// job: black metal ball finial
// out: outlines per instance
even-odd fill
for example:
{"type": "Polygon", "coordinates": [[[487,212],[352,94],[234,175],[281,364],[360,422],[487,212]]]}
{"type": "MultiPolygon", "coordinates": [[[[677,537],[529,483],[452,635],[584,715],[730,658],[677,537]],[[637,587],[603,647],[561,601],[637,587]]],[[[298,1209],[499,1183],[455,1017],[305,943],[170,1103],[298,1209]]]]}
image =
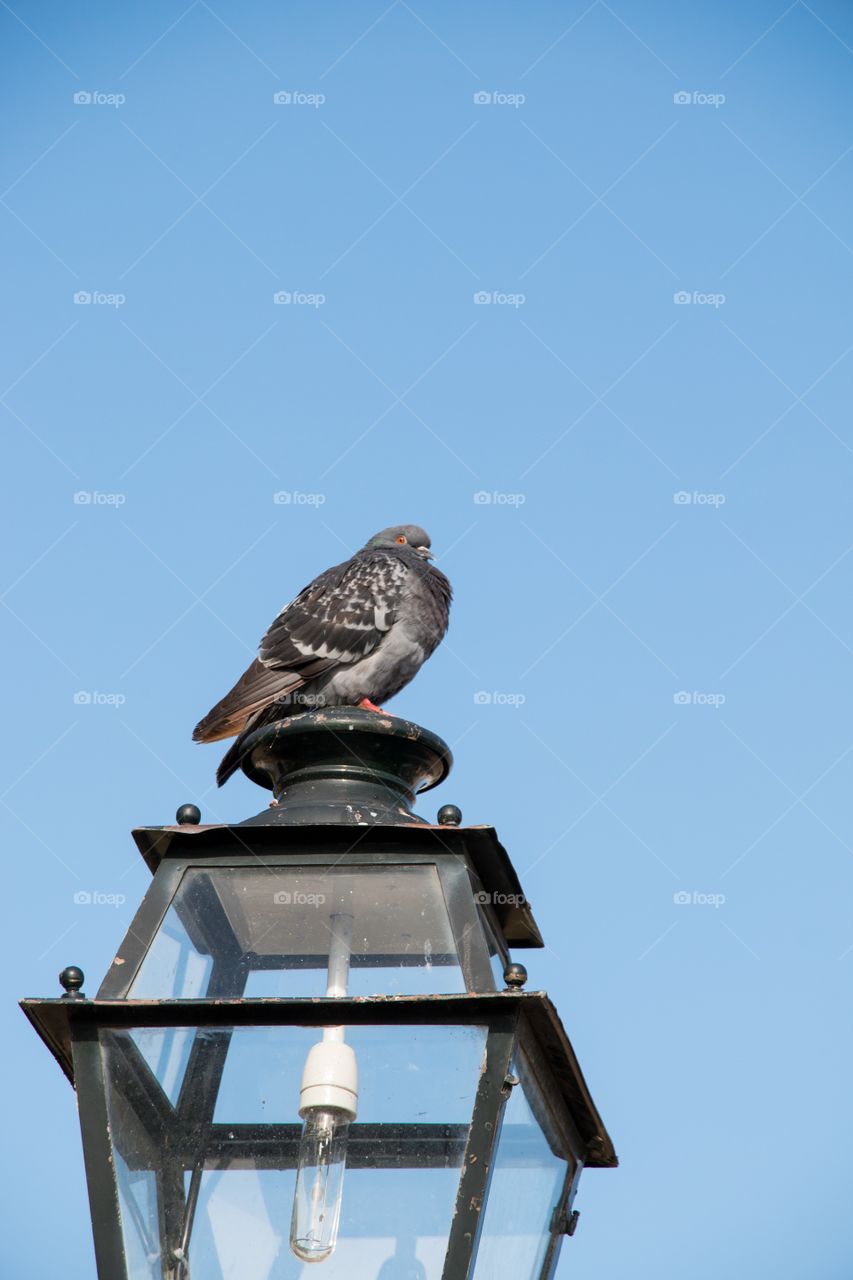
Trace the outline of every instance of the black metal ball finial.
{"type": "Polygon", "coordinates": [[[438,811],[437,818],[438,824],[444,826],[458,827],[461,823],[462,819],[462,812],[458,806],[451,804],[445,804],[438,811]]]}
{"type": "Polygon", "coordinates": [[[81,989],[85,979],[83,971],[77,966],[71,965],[62,970],[59,975],[59,981],[64,990],[63,999],[80,999],[85,997],[81,989]]]}
{"type": "Polygon", "coordinates": [[[185,803],[180,806],[176,813],[176,822],[180,825],[199,825],[201,817],[201,811],[197,805],[190,803],[185,803]]]}
{"type": "Polygon", "coordinates": [[[510,963],[504,970],[504,978],[508,989],[513,989],[520,990],[524,986],[528,979],[528,973],[526,968],[523,964],[515,963],[510,963]]]}

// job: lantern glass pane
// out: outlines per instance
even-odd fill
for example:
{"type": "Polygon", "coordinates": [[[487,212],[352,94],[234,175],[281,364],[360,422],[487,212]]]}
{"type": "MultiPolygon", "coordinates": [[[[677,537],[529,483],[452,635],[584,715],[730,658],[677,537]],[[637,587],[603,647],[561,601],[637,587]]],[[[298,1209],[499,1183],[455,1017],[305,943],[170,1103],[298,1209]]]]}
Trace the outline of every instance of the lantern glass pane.
{"type": "Polygon", "coordinates": [[[129,1275],[137,1280],[162,1280],[159,1258],[156,1179],[153,1171],[146,1169],[131,1169],[119,1152],[114,1151],[114,1161],[121,1222],[129,1275]]]}
{"type": "Polygon", "coordinates": [[[520,1082],[513,1089],[505,1108],[474,1271],[475,1280],[493,1280],[497,1276],[510,1276],[515,1280],[535,1280],[540,1275],[550,1237],[553,1211],[559,1201],[571,1157],[559,1139],[541,1094],[524,1060],[520,1058],[512,1067],[520,1082]]]}
{"type": "Polygon", "coordinates": [[[510,961],[510,956],[506,946],[498,943],[497,937],[485,912],[480,911],[480,917],[487,941],[490,966],[495,987],[499,991],[506,988],[506,982],[504,976],[505,969],[510,961]]]}
{"type": "Polygon", "coordinates": [[[188,868],[129,989],[130,998],[196,998],[208,996],[289,997],[326,995],[329,955],[335,915],[346,916],[350,932],[348,988],[349,995],[460,993],[466,988],[437,867],[430,864],[348,866],[296,866],[188,868]]]}
{"type": "Polygon", "coordinates": [[[356,1054],[359,1074],[358,1116],[350,1127],[337,1247],[320,1269],[295,1258],[288,1243],[302,1124],[298,1112],[301,1077],[309,1049],[323,1037],[323,1028],[286,1026],[223,1028],[143,1028],[100,1031],[129,1280],[161,1280],[187,1237],[190,1274],[210,1280],[311,1280],[384,1280],[413,1275],[420,1280],[441,1280],[464,1152],[485,1054],[486,1029],[480,1026],[386,1025],[344,1027],[344,1037],[356,1054]],[[183,1069],[176,1089],[174,1044],[181,1043],[183,1069]]]}

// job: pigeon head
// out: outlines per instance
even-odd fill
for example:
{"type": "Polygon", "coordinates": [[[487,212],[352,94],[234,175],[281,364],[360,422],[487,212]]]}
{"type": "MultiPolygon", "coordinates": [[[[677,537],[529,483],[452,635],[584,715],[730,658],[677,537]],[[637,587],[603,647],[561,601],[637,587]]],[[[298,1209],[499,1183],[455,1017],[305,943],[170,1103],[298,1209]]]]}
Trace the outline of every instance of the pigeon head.
{"type": "Polygon", "coordinates": [[[424,559],[432,559],[432,554],[430,550],[431,542],[429,535],[420,527],[412,525],[400,525],[387,528],[374,535],[366,544],[366,548],[394,548],[409,547],[424,559]]]}

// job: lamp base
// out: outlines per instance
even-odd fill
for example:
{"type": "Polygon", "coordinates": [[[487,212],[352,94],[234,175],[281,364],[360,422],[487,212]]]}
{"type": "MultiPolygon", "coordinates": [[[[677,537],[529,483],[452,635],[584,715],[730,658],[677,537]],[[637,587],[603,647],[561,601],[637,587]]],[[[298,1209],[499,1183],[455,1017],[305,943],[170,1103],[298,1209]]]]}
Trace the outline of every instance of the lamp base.
{"type": "Polygon", "coordinates": [[[274,804],[240,826],[327,824],[362,826],[376,824],[426,824],[412,809],[416,795],[440,784],[448,775],[453,764],[449,746],[436,735],[414,723],[391,715],[343,706],[298,714],[259,728],[246,739],[242,768],[248,778],[273,792],[274,804]]]}

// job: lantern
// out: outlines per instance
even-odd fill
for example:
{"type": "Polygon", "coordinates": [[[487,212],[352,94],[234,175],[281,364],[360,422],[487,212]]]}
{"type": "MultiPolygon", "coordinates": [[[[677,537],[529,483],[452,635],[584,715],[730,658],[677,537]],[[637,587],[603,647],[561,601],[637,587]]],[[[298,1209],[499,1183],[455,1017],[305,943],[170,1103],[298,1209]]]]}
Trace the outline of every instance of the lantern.
{"type": "Polygon", "coordinates": [[[462,827],[460,810],[446,804],[433,825],[413,813],[414,795],[442,782],[451,767],[450,751],[438,737],[407,721],[349,708],[302,714],[258,730],[248,742],[244,771],[275,796],[266,811],[235,826],[204,826],[194,805],[180,808],[176,825],[135,831],[136,842],[154,878],[94,1000],[83,996],[80,970],[63,971],[64,997],[22,1002],[26,1013],[77,1090],[99,1277],[103,1280],[409,1280],[532,1280],[553,1275],[562,1239],[577,1222],[572,1205],[582,1167],[613,1167],[616,1157],[554,1006],[544,992],[525,992],[526,970],[511,959],[510,948],[538,948],[543,942],[509,858],[491,826],[462,827]]]}

